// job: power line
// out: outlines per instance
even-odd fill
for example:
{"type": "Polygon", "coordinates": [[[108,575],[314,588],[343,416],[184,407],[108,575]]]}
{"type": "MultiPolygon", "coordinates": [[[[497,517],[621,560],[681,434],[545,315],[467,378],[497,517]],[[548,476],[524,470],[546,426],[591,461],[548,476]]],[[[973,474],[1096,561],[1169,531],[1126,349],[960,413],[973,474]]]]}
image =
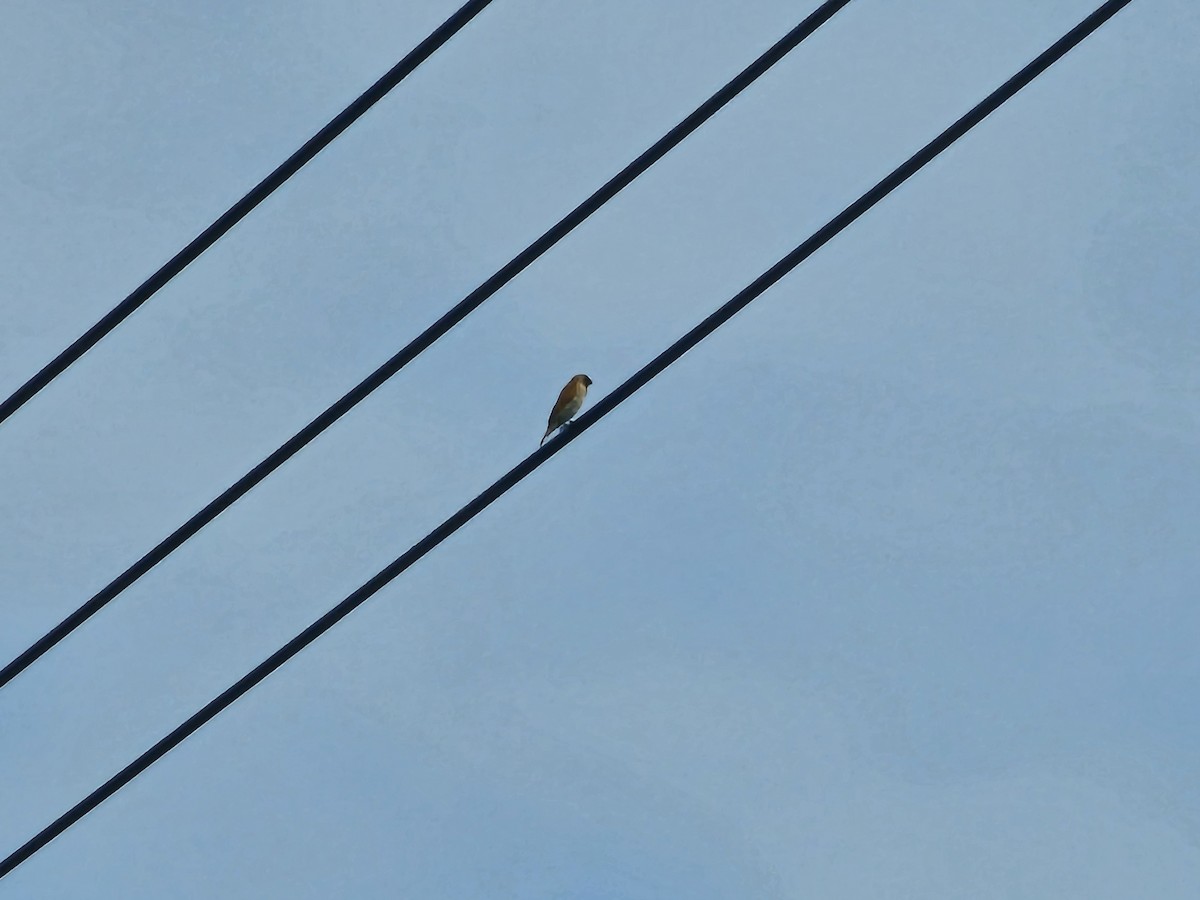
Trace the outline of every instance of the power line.
{"type": "Polygon", "coordinates": [[[67,617],[0,670],[0,689],[237,501],[439,339],[686,138],[851,1],[828,0],[598,190],[431,325],[426,330],[188,520],[67,617]]]}
{"type": "Polygon", "coordinates": [[[262,681],[544,463],[703,340],[954,143],[1132,1],[1109,0],[1039,56],[829,222],[604,398],[552,443],[539,448],[411,548],[291,640],[0,863],[0,877],[3,877],[129,782],[262,681]]]}
{"type": "Polygon", "coordinates": [[[0,404],[0,424],[6,420],[115,329],[127,318],[208,249],[448,41],[490,4],[493,0],[469,0],[465,4],[360,96],[116,306],[0,404]]]}

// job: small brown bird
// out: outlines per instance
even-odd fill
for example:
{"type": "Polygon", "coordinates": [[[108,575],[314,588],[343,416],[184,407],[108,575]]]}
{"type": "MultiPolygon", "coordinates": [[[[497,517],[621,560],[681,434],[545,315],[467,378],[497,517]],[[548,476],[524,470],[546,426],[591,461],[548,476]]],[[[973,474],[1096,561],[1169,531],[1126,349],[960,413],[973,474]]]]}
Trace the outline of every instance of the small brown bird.
{"type": "Polygon", "coordinates": [[[586,374],[576,374],[561,391],[549,417],[547,429],[539,445],[539,448],[554,431],[567,425],[583,404],[588,388],[593,382],[586,374]]]}

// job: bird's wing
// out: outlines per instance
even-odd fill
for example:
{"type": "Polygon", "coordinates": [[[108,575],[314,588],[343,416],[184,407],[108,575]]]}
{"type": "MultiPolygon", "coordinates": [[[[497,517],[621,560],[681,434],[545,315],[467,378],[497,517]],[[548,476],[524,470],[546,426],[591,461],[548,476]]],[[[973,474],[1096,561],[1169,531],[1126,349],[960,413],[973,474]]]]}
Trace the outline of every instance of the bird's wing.
{"type": "Polygon", "coordinates": [[[562,409],[577,399],[578,391],[578,386],[573,379],[561,391],[555,403],[554,410],[557,411],[562,409]]]}
{"type": "Polygon", "coordinates": [[[569,383],[561,391],[553,407],[548,420],[552,427],[557,424],[561,424],[568,416],[564,417],[563,413],[573,404],[576,398],[576,389],[574,383],[569,383]]]}

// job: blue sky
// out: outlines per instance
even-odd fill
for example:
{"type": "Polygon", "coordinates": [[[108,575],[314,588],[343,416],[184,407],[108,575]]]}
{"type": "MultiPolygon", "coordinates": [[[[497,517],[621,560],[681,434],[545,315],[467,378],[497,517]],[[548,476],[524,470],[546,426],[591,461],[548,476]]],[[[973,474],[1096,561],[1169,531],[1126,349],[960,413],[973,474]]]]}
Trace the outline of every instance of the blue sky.
{"type": "MultiPolygon", "coordinates": [[[[502,897],[525,898],[1189,898],[1200,889],[1198,578],[1200,399],[1198,9],[1184,0],[1140,1],[719,332],[216,721],[0,884],[0,896],[25,898],[502,897]]],[[[1092,0],[857,0],[746,94],[338,425],[0,694],[0,847],[14,848],[393,558],[536,446],[555,394],[571,373],[588,372],[598,398],[785,253],[1090,11],[1092,0]]],[[[0,656],[19,652],[483,280],[807,14],[815,3],[499,0],[334,145],[1,430],[0,656]]],[[[8,0],[0,36],[0,230],[0,392],[7,394],[163,262],[450,14],[455,3],[8,0]]]]}

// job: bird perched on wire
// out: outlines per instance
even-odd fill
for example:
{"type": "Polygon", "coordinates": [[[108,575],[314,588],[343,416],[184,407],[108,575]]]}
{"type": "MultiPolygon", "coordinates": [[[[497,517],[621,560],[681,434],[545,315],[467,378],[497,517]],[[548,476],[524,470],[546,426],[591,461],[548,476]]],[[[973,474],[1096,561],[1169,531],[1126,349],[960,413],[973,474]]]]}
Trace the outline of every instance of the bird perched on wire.
{"type": "Polygon", "coordinates": [[[567,425],[583,404],[588,388],[593,382],[587,374],[576,374],[560,392],[549,417],[547,429],[538,447],[542,446],[551,433],[567,425]]]}

